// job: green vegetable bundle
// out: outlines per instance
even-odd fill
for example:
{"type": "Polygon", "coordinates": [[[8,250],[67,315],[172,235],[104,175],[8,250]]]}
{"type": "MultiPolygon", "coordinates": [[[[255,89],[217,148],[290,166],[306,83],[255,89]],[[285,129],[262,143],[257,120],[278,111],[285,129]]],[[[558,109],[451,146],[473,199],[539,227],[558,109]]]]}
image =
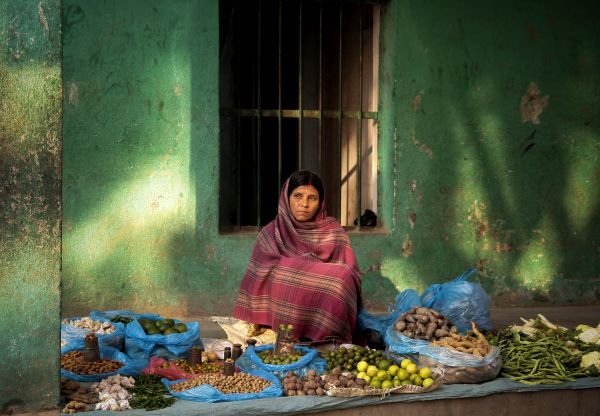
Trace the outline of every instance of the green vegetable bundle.
{"type": "Polygon", "coordinates": [[[490,342],[498,347],[503,361],[501,375],[524,384],[559,384],[569,381],[574,381],[580,377],[586,377],[591,375],[589,370],[580,368],[581,354],[580,350],[569,348],[568,333],[560,331],[541,331],[529,336],[508,330],[499,333],[496,337],[491,337],[490,342]]]}
{"type": "Polygon", "coordinates": [[[135,385],[127,390],[134,396],[129,401],[130,406],[135,409],[138,408],[148,410],[156,410],[168,407],[174,403],[176,399],[172,397],[165,397],[169,392],[161,381],[161,377],[150,374],[141,374],[135,378],[135,385]]]}

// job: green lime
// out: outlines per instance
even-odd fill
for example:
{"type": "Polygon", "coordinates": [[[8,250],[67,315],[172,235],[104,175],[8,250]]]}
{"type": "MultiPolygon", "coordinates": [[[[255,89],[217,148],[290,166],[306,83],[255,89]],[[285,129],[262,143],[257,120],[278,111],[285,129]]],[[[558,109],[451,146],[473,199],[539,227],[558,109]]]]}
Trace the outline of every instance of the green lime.
{"type": "Polygon", "coordinates": [[[166,328],[163,332],[164,335],[174,334],[176,333],[180,333],[174,328],[166,328]]]}
{"type": "Polygon", "coordinates": [[[167,327],[172,327],[175,323],[173,319],[167,318],[162,320],[162,324],[167,327]]]}
{"type": "Polygon", "coordinates": [[[181,322],[173,325],[173,329],[180,333],[186,332],[188,330],[187,325],[181,322]]]}

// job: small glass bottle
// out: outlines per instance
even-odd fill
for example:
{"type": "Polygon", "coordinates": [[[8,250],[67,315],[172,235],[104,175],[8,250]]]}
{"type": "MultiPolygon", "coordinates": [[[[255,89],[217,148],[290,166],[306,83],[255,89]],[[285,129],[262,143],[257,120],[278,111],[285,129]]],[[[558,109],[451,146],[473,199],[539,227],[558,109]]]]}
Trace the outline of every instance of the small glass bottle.
{"type": "Polygon", "coordinates": [[[247,347],[255,347],[257,342],[257,340],[252,338],[250,338],[246,340],[246,343],[247,347]]]}
{"type": "Polygon", "coordinates": [[[232,358],[232,354],[231,347],[225,347],[224,350],[224,355],[223,359],[225,360],[230,359],[232,358]]]}
{"type": "Polygon", "coordinates": [[[93,333],[88,333],[84,338],[84,346],[83,353],[84,361],[89,362],[94,362],[101,361],[99,349],[99,345],[97,336],[93,333]]]}
{"type": "Polygon", "coordinates": [[[224,361],[223,374],[226,376],[233,376],[235,372],[235,363],[233,359],[229,358],[224,361]]]}
{"type": "Polygon", "coordinates": [[[190,365],[194,365],[201,364],[202,362],[202,348],[198,346],[192,346],[190,350],[189,349],[188,360],[190,364],[190,365]]]}
{"type": "Polygon", "coordinates": [[[230,357],[234,360],[236,360],[243,354],[243,350],[242,349],[241,344],[237,343],[235,344],[233,344],[232,353],[232,357],[230,357]]]}

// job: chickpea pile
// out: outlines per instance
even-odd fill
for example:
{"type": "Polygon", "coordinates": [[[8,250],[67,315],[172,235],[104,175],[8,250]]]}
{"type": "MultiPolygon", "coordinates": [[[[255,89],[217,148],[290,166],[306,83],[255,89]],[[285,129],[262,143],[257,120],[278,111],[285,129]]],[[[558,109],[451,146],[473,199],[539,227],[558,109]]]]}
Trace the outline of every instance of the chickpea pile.
{"type": "MultiPolygon", "coordinates": [[[[191,374],[216,373],[221,372],[223,367],[217,364],[203,363],[192,365],[185,359],[177,359],[172,363],[183,371],[191,374]]],[[[170,364],[166,363],[162,367],[168,368],[170,364]]]]}
{"type": "Polygon", "coordinates": [[[61,368],[76,374],[86,375],[95,374],[102,374],[116,371],[123,366],[123,363],[115,360],[103,360],[95,362],[85,362],[82,351],[72,351],[61,356],[61,368]]]}
{"type": "Polygon", "coordinates": [[[176,383],[170,386],[171,390],[179,392],[198,386],[205,384],[209,384],[224,394],[245,393],[259,393],[271,385],[271,382],[259,377],[250,375],[245,373],[237,373],[232,376],[225,376],[221,374],[203,374],[182,382],[176,383]]]}

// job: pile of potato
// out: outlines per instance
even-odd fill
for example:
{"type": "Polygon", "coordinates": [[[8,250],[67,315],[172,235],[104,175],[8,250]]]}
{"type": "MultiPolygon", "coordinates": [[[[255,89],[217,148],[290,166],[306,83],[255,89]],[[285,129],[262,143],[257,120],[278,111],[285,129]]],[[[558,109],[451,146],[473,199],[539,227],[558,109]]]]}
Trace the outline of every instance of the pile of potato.
{"type": "Polygon", "coordinates": [[[373,388],[362,378],[358,378],[352,373],[346,373],[342,374],[342,371],[338,368],[334,368],[330,374],[324,376],[325,386],[327,388],[335,387],[338,388],[355,388],[365,390],[370,390],[373,388]]]}
{"type": "Polygon", "coordinates": [[[449,319],[432,309],[425,307],[413,307],[411,310],[401,315],[394,325],[396,331],[410,338],[430,341],[443,338],[453,334],[457,334],[458,330],[456,326],[451,323],[449,319]]]}
{"type": "Polygon", "coordinates": [[[321,396],[325,395],[325,382],[322,378],[318,376],[315,370],[309,370],[305,376],[301,377],[292,372],[288,372],[286,376],[282,381],[283,387],[283,396],[295,396],[316,395],[321,396]]]}
{"type": "Polygon", "coordinates": [[[222,374],[204,374],[198,375],[188,380],[173,384],[170,387],[172,391],[180,392],[205,384],[209,384],[224,394],[253,393],[258,393],[269,387],[272,383],[260,377],[254,376],[244,373],[236,373],[232,376],[226,376],[222,374]]]}
{"type": "Polygon", "coordinates": [[[113,372],[124,366],[122,362],[115,360],[104,360],[89,362],[85,362],[82,351],[72,351],[62,355],[60,360],[61,364],[61,368],[76,374],[84,375],[101,374],[113,372]]]}

